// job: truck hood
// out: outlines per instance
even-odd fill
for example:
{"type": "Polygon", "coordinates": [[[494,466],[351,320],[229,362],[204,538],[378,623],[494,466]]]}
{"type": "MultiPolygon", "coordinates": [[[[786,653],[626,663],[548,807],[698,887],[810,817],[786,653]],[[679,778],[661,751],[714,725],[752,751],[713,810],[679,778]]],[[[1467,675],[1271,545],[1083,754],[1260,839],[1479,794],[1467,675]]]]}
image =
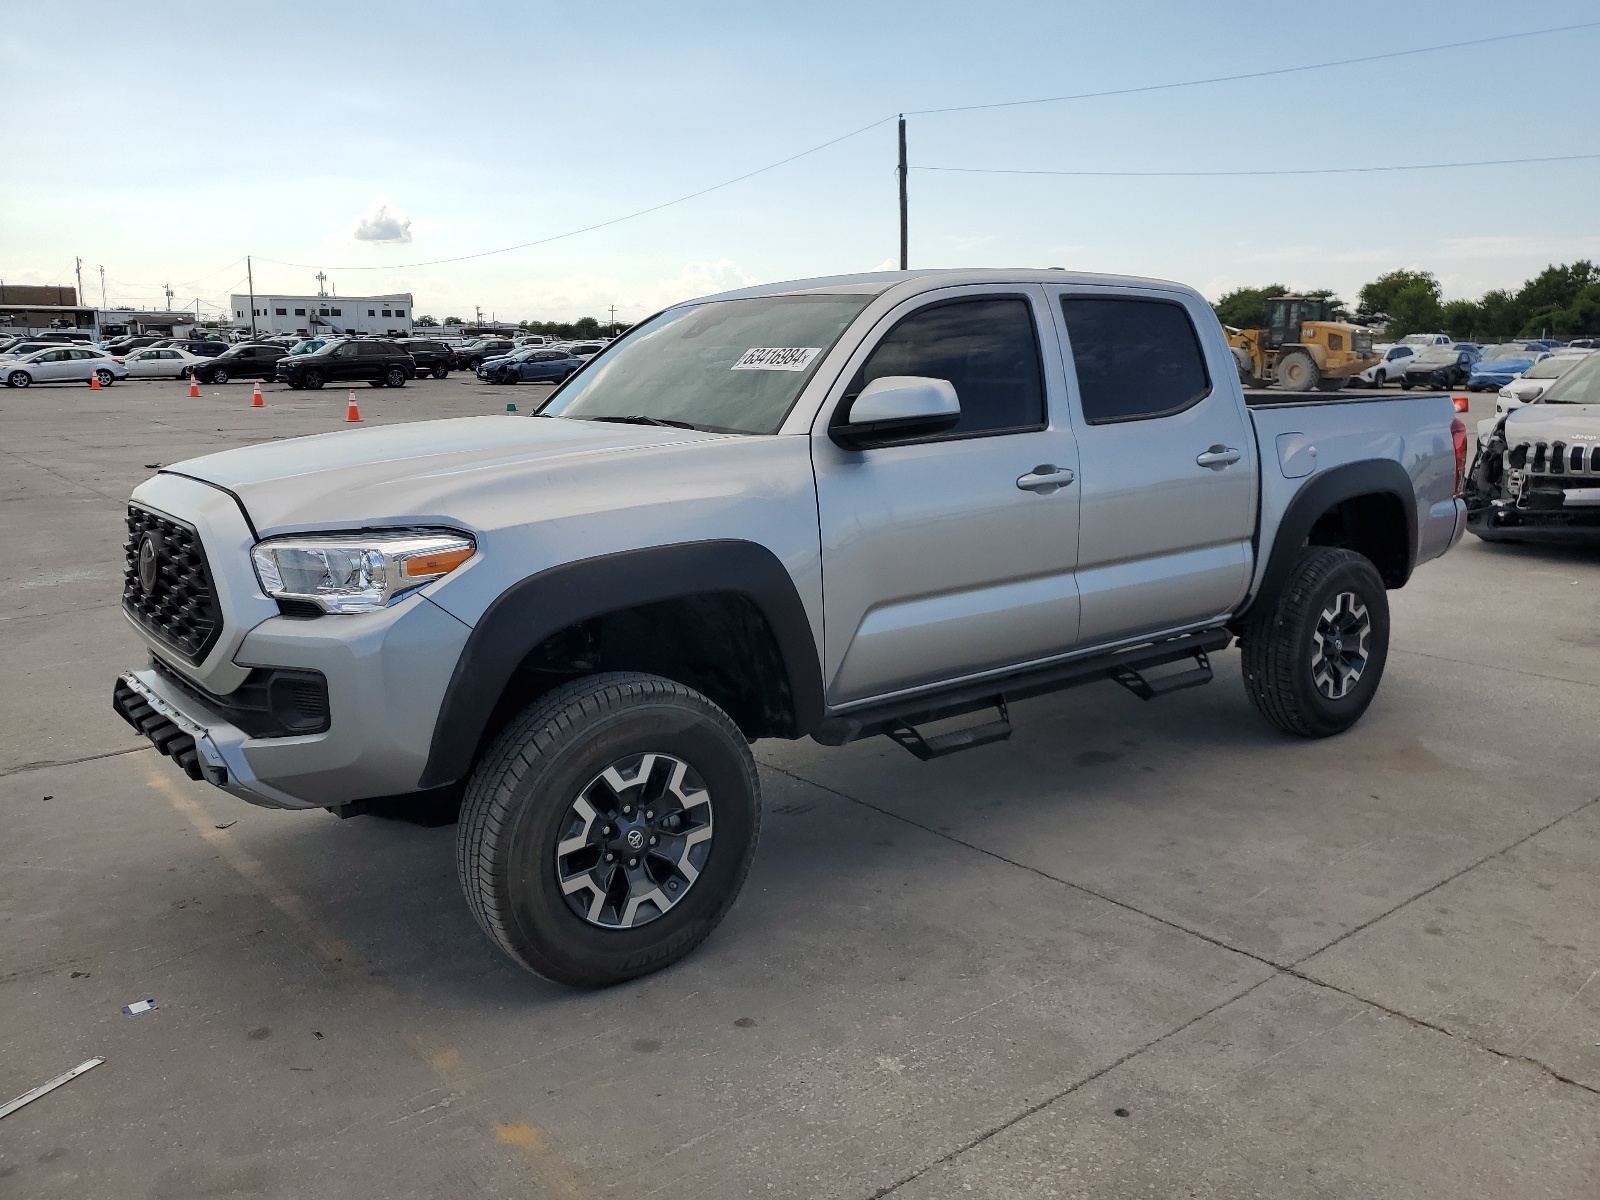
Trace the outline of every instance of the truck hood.
{"type": "Polygon", "coordinates": [[[504,487],[507,479],[556,474],[582,479],[565,468],[675,447],[728,440],[729,436],[675,428],[550,418],[495,415],[397,424],[269,442],[190,459],[167,467],[164,472],[198,479],[236,494],[260,534],[375,524],[453,522],[462,509],[504,487]]]}
{"type": "Polygon", "coordinates": [[[1515,409],[1506,416],[1504,434],[1508,449],[1528,444],[1563,442],[1569,445],[1581,444],[1600,445],[1600,405],[1578,405],[1533,403],[1515,409]]]}

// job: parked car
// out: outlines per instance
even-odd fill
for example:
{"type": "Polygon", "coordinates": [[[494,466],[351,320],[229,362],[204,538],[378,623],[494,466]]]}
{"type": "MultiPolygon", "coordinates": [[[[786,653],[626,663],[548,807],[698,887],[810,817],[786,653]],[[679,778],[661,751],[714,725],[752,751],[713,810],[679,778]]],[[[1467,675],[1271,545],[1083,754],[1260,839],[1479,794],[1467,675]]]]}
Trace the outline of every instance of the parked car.
{"type": "Polygon", "coordinates": [[[1521,341],[1490,345],[1470,370],[1467,386],[1470,391],[1497,390],[1521,375],[1550,353],[1541,346],[1521,341]]]}
{"type": "Polygon", "coordinates": [[[454,352],[441,342],[432,339],[412,338],[398,340],[396,344],[413,358],[418,376],[429,374],[436,379],[445,379],[452,370],[457,369],[459,360],[454,352]]]}
{"type": "Polygon", "coordinates": [[[163,347],[150,346],[130,352],[124,359],[130,378],[185,378],[194,365],[210,361],[174,346],[163,347]]]}
{"type": "Polygon", "coordinates": [[[1552,384],[1583,361],[1592,352],[1564,349],[1536,363],[1517,379],[1498,390],[1495,413],[1499,416],[1525,404],[1537,401],[1552,384]]]}
{"type": "Polygon", "coordinates": [[[136,349],[151,345],[164,340],[156,335],[138,335],[118,338],[106,343],[101,349],[110,354],[117,355],[124,355],[136,349]]]}
{"type": "Polygon", "coordinates": [[[1477,537],[1490,541],[1525,541],[1600,544],[1600,353],[1582,356],[1533,403],[1520,405],[1480,424],[1480,448],[1467,482],[1468,527],[1477,537]]]}
{"type": "Polygon", "coordinates": [[[49,337],[31,337],[18,340],[0,353],[0,359],[25,357],[41,350],[76,344],[64,339],[49,337]]]}
{"type": "Polygon", "coordinates": [[[210,359],[199,360],[192,367],[191,374],[203,384],[224,384],[233,378],[270,380],[276,378],[276,364],[286,354],[282,347],[251,343],[227,347],[222,354],[210,359]]]}
{"type": "Polygon", "coordinates": [[[276,378],[292,388],[320,389],[327,383],[364,381],[375,387],[401,387],[417,373],[412,357],[393,341],[366,339],[352,339],[330,343],[308,354],[282,356],[277,361],[276,378]]]}
{"type": "Polygon", "coordinates": [[[25,388],[35,383],[74,382],[86,384],[93,376],[103,386],[109,386],[115,381],[127,378],[128,370],[122,359],[93,348],[78,346],[55,346],[37,350],[22,357],[0,362],[6,385],[13,388],[25,388]]]}
{"type": "Polygon", "coordinates": [[[1595,349],[1600,348],[1600,338],[1579,338],[1571,341],[1567,344],[1568,348],[1573,349],[1595,349]]]}
{"type": "Polygon", "coordinates": [[[762,801],[752,742],[769,736],[839,745],[882,734],[925,760],[1007,739],[1018,699],[1095,681],[1115,681],[1146,700],[1213,679],[1212,657],[1240,638],[1244,687],[1260,715],[1292,736],[1330,737],[1359,721],[1379,687],[1391,635],[1387,593],[1461,537],[1466,431],[1445,396],[1363,400],[1270,392],[1248,405],[1222,327],[1198,290],[1164,282],[1048,270],[881,273],[768,286],[679,304],[642,323],[556,393],[539,414],[414,423],[234,449],[166,467],[132,495],[123,607],[151,660],[114,681],[116,711],[187,772],[262,805],[357,814],[400,794],[463,795],[455,843],[466,900],[486,934],[523,967],[569,985],[605,986],[661,968],[689,953],[732,906],[753,859],[762,801]],[[929,723],[976,714],[979,723],[937,734],[929,723]]]}
{"type": "Polygon", "coordinates": [[[1437,344],[1423,347],[1415,357],[1408,361],[1401,376],[1401,388],[1406,389],[1422,386],[1439,390],[1464,385],[1477,356],[1476,349],[1467,349],[1455,344],[1437,344]]]}
{"type": "Polygon", "coordinates": [[[503,384],[565,381],[588,361],[562,349],[539,347],[530,347],[515,355],[484,366],[484,376],[489,382],[503,384]]]}
{"type": "Polygon", "coordinates": [[[1415,359],[1420,347],[1403,344],[1374,345],[1373,351],[1381,356],[1379,362],[1358,374],[1355,379],[1364,386],[1381,388],[1390,381],[1397,381],[1403,373],[1406,365],[1415,359]]]}
{"type": "Polygon", "coordinates": [[[1450,335],[1442,333],[1417,333],[1404,336],[1400,343],[1419,347],[1435,345],[1449,345],[1452,341],[1450,335]]]}
{"type": "Polygon", "coordinates": [[[287,349],[287,353],[291,355],[303,355],[313,353],[332,343],[348,339],[340,337],[311,337],[294,341],[287,349]]]}
{"type": "Polygon", "coordinates": [[[207,358],[219,356],[229,349],[230,343],[224,341],[212,339],[181,339],[167,343],[170,347],[184,350],[194,356],[207,358]]]}
{"type": "Polygon", "coordinates": [[[509,339],[476,339],[462,345],[457,352],[459,369],[475,371],[488,358],[509,354],[516,348],[509,339]]]}
{"type": "Polygon", "coordinates": [[[605,347],[604,343],[596,341],[570,343],[566,348],[575,356],[586,360],[600,353],[605,347]]]}

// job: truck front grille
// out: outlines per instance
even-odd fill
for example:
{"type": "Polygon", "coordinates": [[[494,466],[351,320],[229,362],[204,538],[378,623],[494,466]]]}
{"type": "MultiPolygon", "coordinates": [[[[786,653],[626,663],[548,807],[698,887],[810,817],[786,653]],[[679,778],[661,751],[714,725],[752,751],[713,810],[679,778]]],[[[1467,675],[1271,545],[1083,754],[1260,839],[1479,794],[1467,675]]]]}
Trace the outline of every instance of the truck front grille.
{"type": "Polygon", "coordinates": [[[223,622],[201,541],[195,528],[137,505],[128,506],[125,576],[123,610],[156,638],[190,662],[199,664],[221,635],[223,622]]]}

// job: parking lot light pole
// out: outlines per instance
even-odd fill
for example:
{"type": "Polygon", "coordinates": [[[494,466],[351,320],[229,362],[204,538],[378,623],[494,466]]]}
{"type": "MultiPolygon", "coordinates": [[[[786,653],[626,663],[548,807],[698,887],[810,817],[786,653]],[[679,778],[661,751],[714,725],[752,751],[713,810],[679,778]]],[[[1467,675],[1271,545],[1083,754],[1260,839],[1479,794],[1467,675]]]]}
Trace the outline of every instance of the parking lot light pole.
{"type": "Polygon", "coordinates": [[[906,122],[902,113],[898,123],[898,138],[899,158],[898,171],[899,193],[900,270],[904,271],[908,269],[908,224],[906,122]]]}
{"type": "Polygon", "coordinates": [[[256,337],[255,298],[253,287],[253,264],[250,256],[247,256],[247,276],[250,295],[251,314],[251,335],[253,341],[256,337]]]}

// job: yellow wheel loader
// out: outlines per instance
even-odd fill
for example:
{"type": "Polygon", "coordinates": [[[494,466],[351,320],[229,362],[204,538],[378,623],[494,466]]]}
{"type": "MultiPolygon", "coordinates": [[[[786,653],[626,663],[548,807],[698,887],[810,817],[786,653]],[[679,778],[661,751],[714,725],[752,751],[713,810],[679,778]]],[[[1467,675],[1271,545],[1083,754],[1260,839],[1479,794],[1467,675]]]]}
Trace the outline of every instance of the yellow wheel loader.
{"type": "Polygon", "coordinates": [[[1269,300],[1269,328],[1262,330],[1226,329],[1244,386],[1260,388],[1274,383],[1287,391],[1335,390],[1379,360],[1372,348],[1372,333],[1363,327],[1332,320],[1332,301],[1323,297],[1283,296],[1269,300]]]}

